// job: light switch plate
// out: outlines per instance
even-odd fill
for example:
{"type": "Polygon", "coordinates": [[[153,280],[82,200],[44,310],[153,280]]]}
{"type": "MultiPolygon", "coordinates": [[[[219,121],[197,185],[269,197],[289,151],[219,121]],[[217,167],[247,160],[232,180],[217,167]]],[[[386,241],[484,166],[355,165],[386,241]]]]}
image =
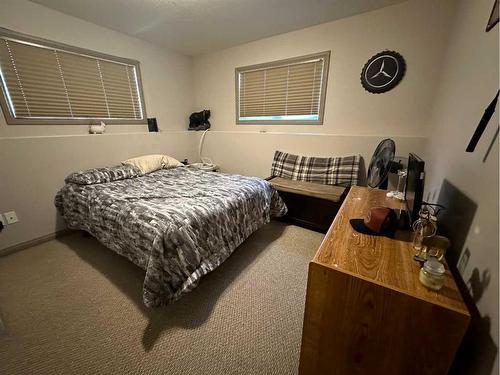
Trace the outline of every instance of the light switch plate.
{"type": "Polygon", "coordinates": [[[4,215],[6,220],[8,224],[13,224],[18,222],[19,220],[15,211],[8,211],[10,212],[6,212],[2,215],[4,215]]]}

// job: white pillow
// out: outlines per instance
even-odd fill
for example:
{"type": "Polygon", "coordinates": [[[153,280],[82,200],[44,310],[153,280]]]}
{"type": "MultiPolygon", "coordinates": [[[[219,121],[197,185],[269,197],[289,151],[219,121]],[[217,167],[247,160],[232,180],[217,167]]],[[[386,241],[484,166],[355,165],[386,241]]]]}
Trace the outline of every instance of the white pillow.
{"type": "Polygon", "coordinates": [[[183,165],[179,161],[174,158],[167,155],[155,154],[151,155],[146,155],[129,159],[122,162],[123,165],[130,165],[134,166],[140,170],[144,174],[148,173],[164,168],[172,168],[183,165]]]}
{"type": "Polygon", "coordinates": [[[163,168],[168,169],[176,167],[182,166],[185,164],[183,164],[179,161],[176,159],[172,157],[167,155],[163,155],[163,160],[164,164],[163,168]]]}

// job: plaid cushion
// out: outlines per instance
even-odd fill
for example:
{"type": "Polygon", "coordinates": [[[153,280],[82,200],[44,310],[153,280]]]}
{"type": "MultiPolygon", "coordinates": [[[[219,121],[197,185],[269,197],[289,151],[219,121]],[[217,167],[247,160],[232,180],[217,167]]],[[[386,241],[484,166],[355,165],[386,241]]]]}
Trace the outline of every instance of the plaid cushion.
{"type": "Polygon", "coordinates": [[[335,185],[347,187],[357,184],[360,160],[360,155],[340,157],[332,157],[328,158],[300,156],[277,151],[276,150],[271,169],[271,176],[276,178],[276,176],[293,180],[313,182],[330,185],[335,185]]]}

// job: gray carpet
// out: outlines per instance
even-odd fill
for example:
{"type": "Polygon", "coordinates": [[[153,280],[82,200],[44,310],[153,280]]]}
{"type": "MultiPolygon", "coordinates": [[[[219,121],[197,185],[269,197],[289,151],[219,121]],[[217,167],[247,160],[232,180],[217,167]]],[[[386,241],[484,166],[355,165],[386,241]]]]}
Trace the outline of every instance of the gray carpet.
{"type": "Polygon", "coordinates": [[[296,227],[273,222],[252,235],[222,266],[204,278],[196,289],[174,304],[164,308],[146,309],[142,304],[141,294],[143,271],[90,238],[83,238],[80,232],[0,258],[0,312],[5,330],[0,335],[0,374],[261,374],[293,374],[297,372],[308,264],[323,238],[321,234],[296,227]]]}

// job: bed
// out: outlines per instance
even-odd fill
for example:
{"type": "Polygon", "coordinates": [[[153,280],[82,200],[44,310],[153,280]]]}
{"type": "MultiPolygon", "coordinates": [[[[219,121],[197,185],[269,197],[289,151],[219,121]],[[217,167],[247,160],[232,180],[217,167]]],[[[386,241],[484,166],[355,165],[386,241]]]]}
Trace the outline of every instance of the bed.
{"type": "Polygon", "coordinates": [[[66,178],[66,185],[56,194],[55,205],[70,229],[85,230],[110,249],[125,257],[146,271],[143,287],[143,303],[149,307],[169,304],[196,287],[201,277],[212,271],[225,261],[238,246],[255,231],[270,221],[271,217],[283,216],[286,212],[286,206],[270,183],[260,178],[201,171],[186,167],[164,168],[145,175],[131,165],[89,170],[72,174],[66,178]]]}

